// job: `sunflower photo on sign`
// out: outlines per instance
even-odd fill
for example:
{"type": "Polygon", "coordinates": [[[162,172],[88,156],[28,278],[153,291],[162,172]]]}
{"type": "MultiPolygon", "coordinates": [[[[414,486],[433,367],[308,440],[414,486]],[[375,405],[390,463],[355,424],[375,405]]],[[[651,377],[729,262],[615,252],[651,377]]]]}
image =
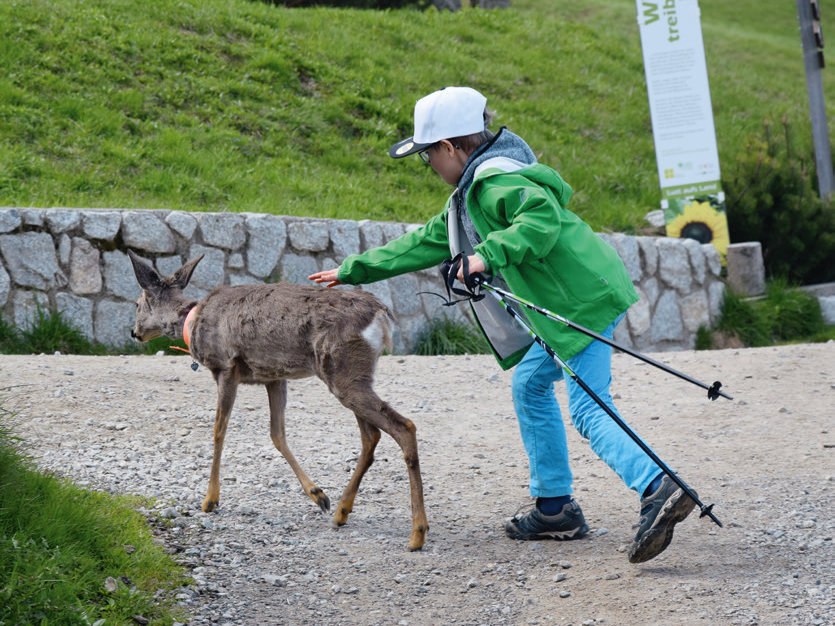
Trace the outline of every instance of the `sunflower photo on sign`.
{"type": "Polygon", "coordinates": [[[691,238],[703,244],[710,243],[716,248],[724,266],[729,239],[729,234],[724,202],[719,200],[718,195],[709,195],[669,199],[665,211],[666,231],[667,237],[678,238],[691,238]]]}

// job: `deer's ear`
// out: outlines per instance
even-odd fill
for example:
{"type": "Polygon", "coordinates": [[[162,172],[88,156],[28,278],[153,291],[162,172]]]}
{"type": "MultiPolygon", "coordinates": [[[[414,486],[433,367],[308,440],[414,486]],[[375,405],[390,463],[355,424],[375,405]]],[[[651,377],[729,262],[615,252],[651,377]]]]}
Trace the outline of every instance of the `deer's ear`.
{"type": "Polygon", "coordinates": [[[204,255],[200,255],[200,256],[187,263],[177,270],[170,278],[171,285],[180,289],[180,290],[184,290],[188,284],[197,265],[202,259],[204,255]]]}
{"type": "Polygon", "coordinates": [[[157,272],[144,260],[128,249],[128,255],[133,267],[136,278],[141,288],[155,295],[158,295],[163,286],[162,280],[157,272]]]}

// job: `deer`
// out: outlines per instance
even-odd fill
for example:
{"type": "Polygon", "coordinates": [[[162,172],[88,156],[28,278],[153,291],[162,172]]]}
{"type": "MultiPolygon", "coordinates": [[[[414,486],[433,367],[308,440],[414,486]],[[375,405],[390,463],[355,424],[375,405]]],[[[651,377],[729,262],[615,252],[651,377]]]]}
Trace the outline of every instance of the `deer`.
{"type": "Polygon", "coordinates": [[[409,550],[422,549],[428,525],[425,512],[415,424],[378,397],[373,388],[376,364],[384,349],[391,350],[394,315],[390,309],[367,291],[342,289],[336,290],[284,282],[217,287],[199,301],[186,297],[183,293],[203,255],[187,262],[168,277],[162,277],[148,262],[129,250],[128,254],[142,292],[138,299],[132,337],[142,343],[161,336],[184,340],[193,359],[211,372],[217,386],[217,405],[214,424],[213,455],[207,491],[201,509],[210,513],[219,504],[221,455],[228,422],[240,384],[264,385],[268,394],[271,440],[297,477],[305,493],[326,515],[330,510],[330,498],[305,474],[287,444],[284,419],[287,396],[287,381],[317,376],[344,407],[353,412],[359,426],[362,447],[357,464],[333,514],[333,528],[346,524],[363,477],[374,461],[374,451],[383,431],[392,437],[402,450],[409,478],[412,521],[409,550]]]}

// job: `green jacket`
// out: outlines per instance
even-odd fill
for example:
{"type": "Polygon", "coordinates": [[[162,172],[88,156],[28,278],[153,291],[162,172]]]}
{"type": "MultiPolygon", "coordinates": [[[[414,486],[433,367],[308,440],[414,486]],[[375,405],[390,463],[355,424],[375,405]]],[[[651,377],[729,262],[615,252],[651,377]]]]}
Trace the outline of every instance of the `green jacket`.
{"type": "MultiPolygon", "coordinates": [[[[466,198],[467,210],[482,241],[474,250],[487,264],[489,272],[501,272],[511,292],[598,333],[606,328],[638,298],[620,257],[576,215],[565,209],[573,191],[552,168],[539,164],[526,166],[508,159],[497,158],[487,161],[477,171],[466,198]]],[[[338,279],[347,284],[369,283],[438,265],[450,256],[447,222],[449,200],[444,211],[422,227],[407,233],[381,247],[347,257],[339,268],[338,279]]],[[[535,332],[565,361],[580,352],[593,339],[532,311],[527,316],[535,332]]],[[[504,369],[512,367],[524,356],[523,352],[497,358],[504,369]]]]}

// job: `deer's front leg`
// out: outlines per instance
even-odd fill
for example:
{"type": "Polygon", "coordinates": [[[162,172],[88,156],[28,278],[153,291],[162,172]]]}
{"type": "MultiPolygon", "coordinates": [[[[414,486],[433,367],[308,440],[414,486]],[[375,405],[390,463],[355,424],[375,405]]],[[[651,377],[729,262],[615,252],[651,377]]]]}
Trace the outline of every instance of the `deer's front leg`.
{"type": "Polygon", "coordinates": [[[284,421],[284,415],[286,404],[287,380],[279,380],[266,384],[268,394],[270,410],[270,435],[275,447],[282,455],[288,463],[300,482],[304,491],[320,508],[324,512],[328,512],[330,508],[330,499],[304,472],[287,445],[284,421]]]}
{"type": "Polygon", "coordinates": [[[211,511],[219,504],[220,484],[220,467],[222,450],[227,428],[228,422],[236,396],[237,386],[237,381],[232,373],[222,373],[217,376],[218,398],[214,429],[213,459],[207,493],[202,505],[202,511],[207,512],[211,511]]]}

